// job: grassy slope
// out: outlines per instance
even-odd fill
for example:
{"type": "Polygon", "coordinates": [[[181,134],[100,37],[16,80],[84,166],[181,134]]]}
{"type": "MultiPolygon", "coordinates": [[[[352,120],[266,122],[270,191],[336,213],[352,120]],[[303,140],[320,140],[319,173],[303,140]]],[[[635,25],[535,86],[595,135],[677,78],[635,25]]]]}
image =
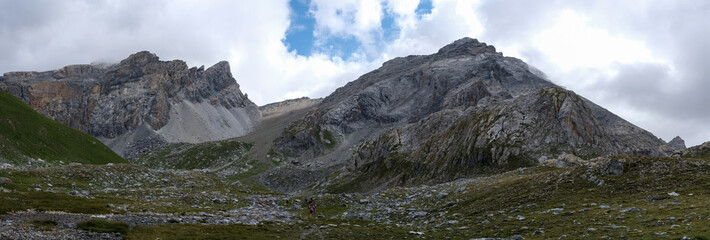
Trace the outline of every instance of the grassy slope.
{"type": "Polygon", "coordinates": [[[174,144],[158,148],[130,160],[133,163],[145,166],[150,168],[171,169],[198,169],[219,167],[235,161],[242,160],[243,156],[251,149],[252,144],[229,140],[218,141],[195,144],[174,144]]]}
{"type": "Polygon", "coordinates": [[[5,159],[11,163],[16,163],[25,156],[32,158],[40,158],[46,161],[53,162],[64,161],[65,163],[74,162],[93,164],[120,163],[126,161],[99,141],[87,134],[67,127],[37,113],[26,104],[8,93],[0,91],[0,158],[5,159]]]}

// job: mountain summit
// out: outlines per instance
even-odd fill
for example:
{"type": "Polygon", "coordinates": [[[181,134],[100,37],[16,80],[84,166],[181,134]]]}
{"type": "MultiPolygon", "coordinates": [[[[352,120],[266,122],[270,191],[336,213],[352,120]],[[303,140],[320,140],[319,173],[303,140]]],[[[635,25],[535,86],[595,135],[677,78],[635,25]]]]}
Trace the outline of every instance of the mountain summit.
{"type": "MultiPolygon", "coordinates": [[[[338,176],[321,183],[345,191],[367,191],[382,185],[404,185],[432,182],[440,182],[502,169],[534,165],[547,159],[572,154],[586,158],[616,154],[665,155],[670,149],[665,143],[650,133],[633,125],[594,103],[545,79],[542,74],[519,59],[502,56],[494,47],[470,38],[463,38],[441,48],[437,53],[430,55],[401,57],[385,62],[380,68],[366,74],[336,90],[302,120],[294,122],[275,143],[287,155],[299,156],[311,169],[321,167],[327,173],[342,163],[345,167],[338,176]]],[[[278,181],[273,187],[283,191],[284,181],[278,181]]]]}
{"type": "Polygon", "coordinates": [[[686,149],[686,146],[684,140],[679,136],[677,136],[667,143],[669,144],[668,145],[675,150],[682,150],[686,149]]]}
{"type": "Polygon", "coordinates": [[[118,64],[105,66],[93,65],[70,65],[54,71],[38,72],[10,72],[0,77],[0,88],[20,98],[42,114],[70,127],[84,131],[96,137],[124,157],[131,157],[167,143],[186,142],[193,143],[225,139],[243,135],[259,122],[261,117],[257,106],[241,92],[236,80],[232,77],[229,64],[223,61],[208,68],[189,67],[182,60],[162,61],[153,53],[144,51],[133,54],[118,64]]]}

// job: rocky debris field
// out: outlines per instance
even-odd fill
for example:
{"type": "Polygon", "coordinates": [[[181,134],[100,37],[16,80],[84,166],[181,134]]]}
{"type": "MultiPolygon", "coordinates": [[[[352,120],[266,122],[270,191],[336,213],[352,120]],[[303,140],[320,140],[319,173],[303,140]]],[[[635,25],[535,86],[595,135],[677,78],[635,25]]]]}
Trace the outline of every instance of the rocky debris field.
{"type": "Polygon", "coordinates": [[[710,234],[710,161],[699,159],[683,159],[622,156],[584,160],[571,155],[564,155],[535,167],[523,168],[499,174],[459,180],[443,184],[393,188],[374,193],[277,194],[256,186],[201,171],[175,170],[155,170],[133,165],[85,165],[57,166],[34,169],[0,169],[0,239],[172,239],[181,231],[218,228],[226,232],[262,236],[300,238],[345,238],[349,237],[388,238],[471,239],[486,237],[497,239],[592,238],[638,238],[645,237],[702,239],[710,234]],[[103,233],[85,230],[77,226],[82,222],[95,219],[124,223],[130,228],[127,233],[103,233]],[[318,205],[316,214],[309,216],[304,201],[305,196],[315,198],[318,205]],[[39,224],[44,222],[56,223],[50,226],[39,224]]]}

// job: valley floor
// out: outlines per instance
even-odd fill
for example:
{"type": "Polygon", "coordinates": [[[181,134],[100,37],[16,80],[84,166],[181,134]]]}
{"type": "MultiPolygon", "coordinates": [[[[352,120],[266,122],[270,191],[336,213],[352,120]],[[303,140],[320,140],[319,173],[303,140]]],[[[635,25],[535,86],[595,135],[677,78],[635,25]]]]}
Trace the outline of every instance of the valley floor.
{"type": "Polygon", "coordinates": [[[611,159],[591,160],[565,167],[538,166],[485,177],[459,180],[439,185],[389,189],[375,194],[337,193],[300,196],[274,193],[256,184],[227,179],[201,171],[155,170],[128,164],[55,166],[36,169],[0,169],[0,239],[307,239],[472,239],[479,238],[534,239],[562,238],[575,239],[640,239],[707,239],[710,235],[710,161],[702,159],[682,159],[618,156],[611,159]],[[314,217],[307,214],[304,197],[316,197],[318,209],[314,217]],[[624,166],[621,172],[608,170],[609,161],[618,161],[624,166]]]}

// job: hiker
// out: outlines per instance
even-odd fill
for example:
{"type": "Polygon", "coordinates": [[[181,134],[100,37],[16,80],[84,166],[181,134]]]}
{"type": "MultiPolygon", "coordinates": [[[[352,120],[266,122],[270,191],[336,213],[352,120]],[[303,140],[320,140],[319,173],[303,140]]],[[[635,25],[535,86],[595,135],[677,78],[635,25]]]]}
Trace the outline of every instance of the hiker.
{"type": "Polygon", "coordinates": [[[315,213],[315,208],[312,206],[310,206],[309,209],[309,218],[312,218],[313,216],[314,211],[315,213]]]}
{"type": "Polygon", "coordinates": [[[316,204],[313,198],[311,198],[308,203],[309,205],[309,218],[312,218],[314,213],[316,210],[316,204]]]}

